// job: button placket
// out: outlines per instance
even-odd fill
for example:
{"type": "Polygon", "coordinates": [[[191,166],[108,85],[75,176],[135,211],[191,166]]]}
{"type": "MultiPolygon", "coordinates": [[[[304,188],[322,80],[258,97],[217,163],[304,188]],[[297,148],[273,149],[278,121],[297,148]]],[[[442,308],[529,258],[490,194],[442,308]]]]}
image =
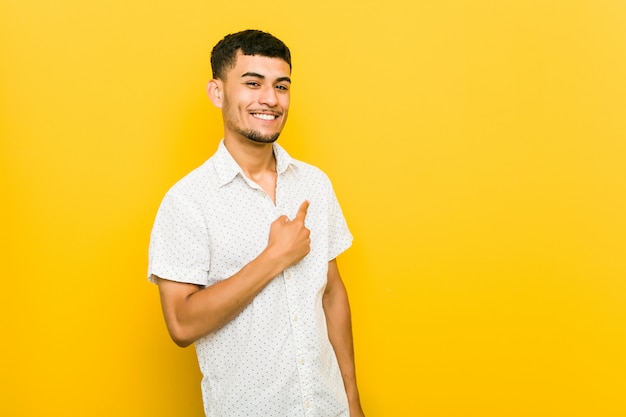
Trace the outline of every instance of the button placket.
{"type": "Polygon", "coordinates": [[[312,376],[309,367],[308,358],[305,345],[306,335],[302,333],[304,330],[300,324],[301,321],[298,309],[299,305],[296,297],[297,293],[297,277],[295,276],[293,268],[289,268],[282,272],[284,280],[287,298],[287,307],[289,311],[293,333],[294,347],[294,351],[302,392],[302,399],[308,404],[307,409],[310,407],[311,389],[313,386],[312,376]]]}

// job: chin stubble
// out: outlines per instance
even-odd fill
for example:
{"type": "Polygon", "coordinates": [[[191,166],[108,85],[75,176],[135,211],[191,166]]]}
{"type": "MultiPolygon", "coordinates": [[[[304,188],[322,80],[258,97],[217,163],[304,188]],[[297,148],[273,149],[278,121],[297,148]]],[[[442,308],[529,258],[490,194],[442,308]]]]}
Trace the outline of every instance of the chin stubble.
{"type": "Polygon", "coordinates": [[[265,136],[256,131],[251,130],[238,132],[251,141],[258,143],[263,143],[265,144],[274,142],[279,138],[280,132],[274,134],[269,136],[265,136]]]}

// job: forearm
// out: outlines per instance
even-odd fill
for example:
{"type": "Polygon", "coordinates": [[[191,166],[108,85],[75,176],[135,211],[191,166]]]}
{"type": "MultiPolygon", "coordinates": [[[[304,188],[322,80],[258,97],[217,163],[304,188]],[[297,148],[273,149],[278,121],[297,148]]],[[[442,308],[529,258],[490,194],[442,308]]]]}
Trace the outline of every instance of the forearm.
{"type": "MultiPolygon", "coordinates": [[[[347,293],[345,287],[340,279],[335,279],[332,288],[324,294],[323,303],[326,317],[329,339],[335,352],[350,405],[351,411],[354,415],[362,415],[359,393],[357,385],[354,355],[353,339],[350,308],[347,293]]],[[[333,266],[331,263],[331,270],[333,266]]]]}
{"type": "Polygon", "coordinates": [[[239,314],[269,282],[283,271],[286,266],[278,259],[274,258],[271,251],[266,250],[239,271],[234,275],[203,289],[187,287],[186,293],[175,292],[174,286],[181,288],[180,284],[160,279],[159,286],[166,323],[172,339],[180,346],[186,346],[223,326],[239,314]]]}

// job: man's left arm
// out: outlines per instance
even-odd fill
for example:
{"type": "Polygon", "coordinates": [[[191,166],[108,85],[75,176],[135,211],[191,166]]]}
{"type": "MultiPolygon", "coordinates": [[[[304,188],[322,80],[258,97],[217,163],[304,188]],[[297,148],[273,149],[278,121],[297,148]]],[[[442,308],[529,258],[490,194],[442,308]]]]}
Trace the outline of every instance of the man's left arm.
{"type": "Polygon", "coordinates": [[[323,303],[330,341],[334,349],[342,376],[350,407],[350,417],[364,417],[356,381],[353,341],[350,308],[346,289],[341,278],[336,260],[331,260],[328,266],[328,282],[323,297],[323,303]]]}

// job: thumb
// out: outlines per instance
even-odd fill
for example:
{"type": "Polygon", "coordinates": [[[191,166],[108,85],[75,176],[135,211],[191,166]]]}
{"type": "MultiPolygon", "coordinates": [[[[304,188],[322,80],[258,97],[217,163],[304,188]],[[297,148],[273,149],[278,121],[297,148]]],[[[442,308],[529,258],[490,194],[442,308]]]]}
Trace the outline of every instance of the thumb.
{"type": "Polygon", "coordinates": [[[306,200],[301,204],[300,208],[299,208],[295,219],[299,219],[303,221],[304,221],[305,217],[306,217],[308,208],[310,203],[308,202],[310,201],[306,200]]]}

